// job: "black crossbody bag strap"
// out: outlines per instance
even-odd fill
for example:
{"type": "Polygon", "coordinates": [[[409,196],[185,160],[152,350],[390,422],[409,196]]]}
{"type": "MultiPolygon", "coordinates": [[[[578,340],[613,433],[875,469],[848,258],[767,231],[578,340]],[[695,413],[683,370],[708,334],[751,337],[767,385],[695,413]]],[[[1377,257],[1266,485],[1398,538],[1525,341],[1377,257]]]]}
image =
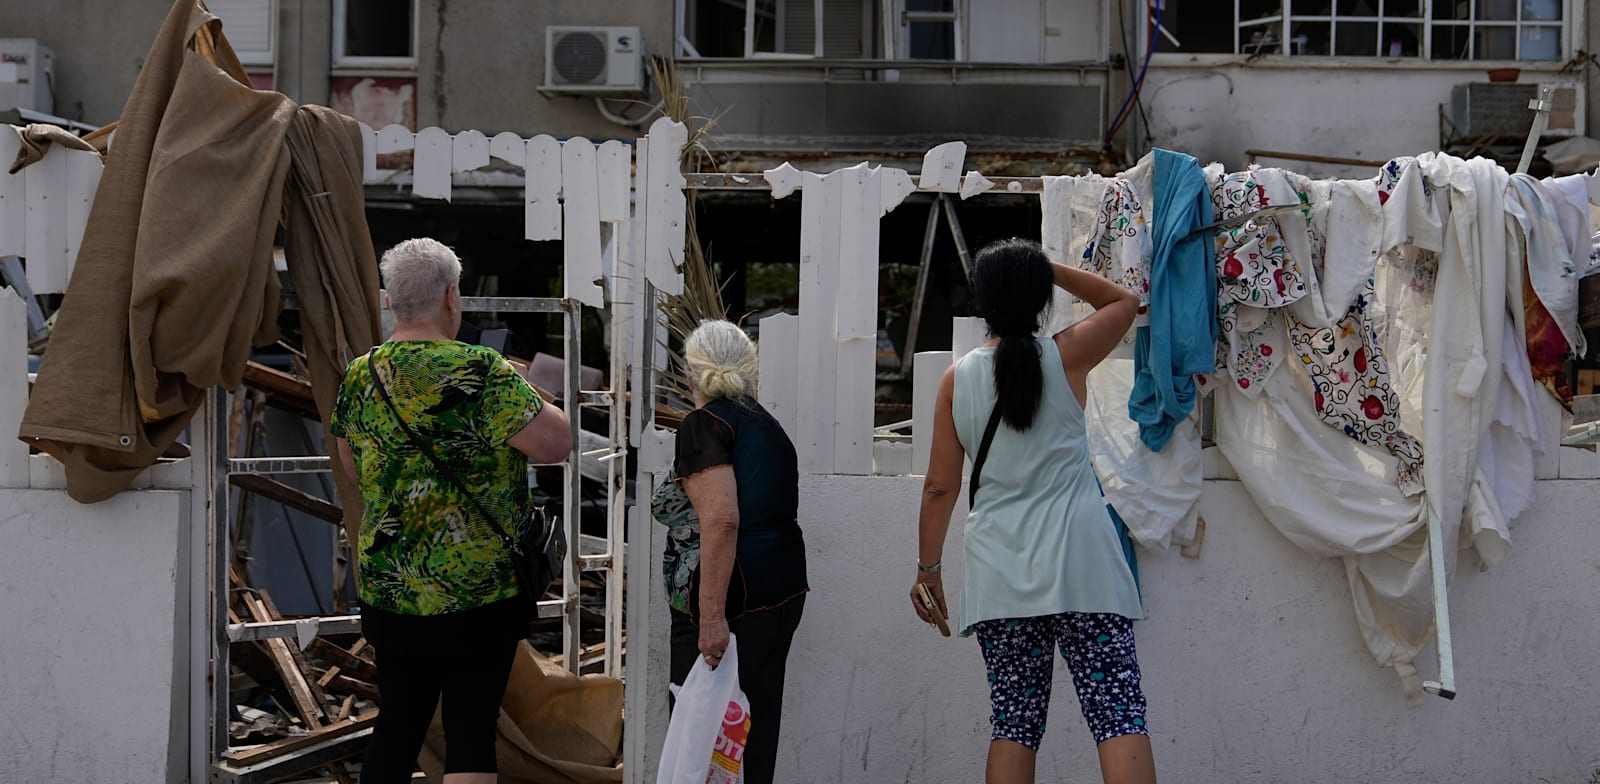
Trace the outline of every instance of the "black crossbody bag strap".
{"type": "Polygon", "coordinates": [[[370,354],[366,357],[369,373],[382,399],[388,406],[407,437],[418,450],[431,461],[438,471],[469,499],[482,517],[489,523],[515,556],[520,558],[525,556],[521,543],[510,535],[471,492],[453,471],[435,454],[430,445],[419,437],[412,429],[398,410],[376,369],[370,354]]]}
{"type": "Polygon", "coordinates": [[[998,399],[987,422],[985,431],[975,458],[969,486],[968,502],[970,510],[980,483],[982,470],[995,434],[1001,421],[1001,412],[998,399]]]}

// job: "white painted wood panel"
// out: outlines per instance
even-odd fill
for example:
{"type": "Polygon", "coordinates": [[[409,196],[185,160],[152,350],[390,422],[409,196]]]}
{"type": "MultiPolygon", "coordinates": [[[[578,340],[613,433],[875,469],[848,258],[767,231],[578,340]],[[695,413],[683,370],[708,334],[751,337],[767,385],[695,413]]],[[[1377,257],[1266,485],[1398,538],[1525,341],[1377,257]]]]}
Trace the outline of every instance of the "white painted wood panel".
{"type": "Polygon", "coordinates": [[[9,126],[0,130],[0,161],[6,164],[0,167],[0,256],[22,256],[26,249],[26,178],[23,174],[11,175],[6,173],[10,161],[14,160],[21,142],[9,126]]]}
{"type": "Polygon", "coordinates": [[[782,426],[793,442],[797,439],[796,421],[797,407],[801,399],[797,374],[799,359],[799,316],[779,313],[760,320],[758,357],[759,363],[759,386],[758,399],[782,426]]]}
{"type": "Polygon", "coordinates": [[[564,296],[596,308],[604,306],[604,292],[595,282],[601,277],[599,197],[595,146],[586,139],[576,136],[563,144],[561,162],[564,224],[563,234],[564,296]]]}
{"type": "MultiPolygon", "coordinates": [[[[627,288],[633,307],[635,329],[629,333],[631,356],[643,359],[645,342],[651,338],[655,316],[652,302],[647,301],[645,265],[646,220],[632,220],[628,226],[628,238],[632,249],[628,256],[627,275],[627,288]]],[[[640,137],[635,144],[639,163],[634,170],[635,216],[645,216],[649,190],[647,186],[648,174],[647,158],[649,145],[649,137],[640,137]]],[[[640,423],[653,418],[645,403],[647,395],[635,394],[633,414],[630,420],[630,438],[637,443],[640,436],[640,423]]],[[[635,381],[642,377],[642,372],[636,372],[635,381]]]]}
{"type": "Polygon", "coordinates": [[[663,294],[676,295],[683,292],[683,275],[678,269],[684,249],[686,202],[680,159],[687,142],[686,126],[666,118],[660,118],[650,126],[649,158],[640,162],[650,170],[647,184],[651,192],[647,203],[645,261],[646,275],[663,294]]]}
{"type": "Polygon", "coordinates": [[[987,327],[982,318],[976,317],[957,317],[953,319],[952,351],[953,355],[952,360],[957,361],[971,350],[980,346],[988,340],[987,327]]]}
{"type": "MultiPolygon", "coordinates": [[[[10,288],[0,288],[0,488],[18,489],[31,485],[28,446],[16,437],[28,402],[27,306],[16,291],[10,288]]],[[[10,132],[0,130],[0,136],[10,132]]],[[[0,177],[10,176],[0,173],[0,177]]]]}
{"type": "Polygon", "coordinates": [[[519,167],[524,167],[526,163],[526,141],[516,133],[510,132],[501,132],[491,139],[489,145],[490,156],[519,167]]]}
{"type": "Polygon", "coordinates": [[[363,181],[367,183],[375,182],[378,178],[377,171],[377,131],[365,123],[358,123],[363,143],[363,181]]]}
{"type": "Polygon", "coordinates": [[[833,394],[835,400],[834,473],[858,475],[872,474],[876,343],[878,307],[878,244],[882,198],[879,173],[864,163],[836,173],[842,178],[836,225],[839,239],[836,310],[835,317],[836,363],[833,394]]]}
{"type": "Polygon", "coordinates": [[[455,135],[452,141],[452,162],[451,167],[453,172],[464,172],[471,171],[490,165],[489,139],[481,132],[476,130],[467,130],[455,135]]]}
{"type": "Polygon", "coordinates": [[[59,148],[53,150],[21,172],[26,179],[27,199],[27,225],[24,256],[26,260],[29,285],[35,294],[64,293],[67,282],[67,158],[59,148]]]}
{"type": "Polygon", "coordinates": [[[413,192],[416,197],[451,200],[451,174],[453,150],[453,142],[449,133],[437,127],[422,128],[416,135],[413,169],[413,192]]]}
{"type": "Polygon", "coordinates": [[[922,190],[955,193],[959,191],[966,148],[966,143],[959,141],[954,141],[939,145],[929,150],[925,155],[919,179],[919,186],[922,190]]]}
{"type": "Polygon", "coordinates": [[[534,241],[562,239],[561,213],[559,199],[561,176],[561,157],[560,142],[548,135],[539,135],[527,141],[525,160],[525,238],[534,241]]]}
{"type": "Polygon", "coordinates": [[[375,138],[375,154],[380,155],[406,151],[414,149],[415,145],[415,134],[405,127],[400,125],[392,124],[386,126],[378,131],[375,138]]]}
{"type": "Polygon", "coordinates": [[[104,166],[100,156],[97,152],[77,150],[61,150],[67,157],[67,201],[68,205],[66,262],[67,274],[69,281],[82,245],[82,241],[104,166]]]}
{"type": "Polygon", "coordinates": [[[601,222],[620,223],[629,220],[631,151],[628,145],[616,140],[610,140],[599,145],[596,151],[596,160],[599,190],[599,214],[601,222]]]}
{"type": "Polygon", "coordinates": [[[915,353],[913,364],[913,449],[911,473],[926,474],[929,462],[933,435],[935,404],[938,386],[945,372],[953,363],[953,353],[949,351],[931,351],[915,353]]]}
{"type": "Polygon", "coordinates": [[[809,473],[834,473],[835,402],[833,393],[837,356],[836,352],[835,305],[838,292],[838,220],[843,172],[836,172],[824,177],[808,172],[803,174],[801,221],[801,243],[799,281],[799,317],[800,321],[798,377],[801,381],[800,398],[804,403],[797,409],[795,443],[799,456],[801,471],[809,473]]]}

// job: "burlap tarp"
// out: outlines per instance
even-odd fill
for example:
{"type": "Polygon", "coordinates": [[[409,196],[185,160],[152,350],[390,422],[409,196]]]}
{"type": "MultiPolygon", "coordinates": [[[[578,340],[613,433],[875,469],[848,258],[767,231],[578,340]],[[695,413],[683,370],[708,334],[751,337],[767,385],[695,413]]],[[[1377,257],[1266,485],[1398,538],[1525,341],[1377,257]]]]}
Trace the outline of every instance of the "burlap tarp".
{"type": "Polygon", "coordinates": [[[26,167],[42,159],[52,145],[59,145],[65,148],[104,154],[104,148],[96,146],[86,139],[78,137],[68,130],[59,126],[38,123],[20,127],[12,126],[19,139],[19,150],[7,172],[13,176],[26,167]]]}
{"type": "MultiPolygon", "coordinates": [[[[363,210],[359,135],[355,121],[319,107],[299,108],[282,94],[254,90],[221,31],[221,22],[198,0],[176,0],[150,52],[119,121],[71,280],[19,434],[65,463],[69,495],[85,504],[113,496],[168,449],[188,425],[210,386],[237,387],[252,347],[276,341],[281,288],[272,261],[274,233],[286,215],[290,272],[298,291],[316,401],[326,420],[347,358],[379,342],[377,269],[363,210]]],[[[336,470],[347,515],[360,514],[359,496],[336,470]]]]}
{"type": "MultiPolygon", "coordinates": [[[[622,781],[623,683],[618,679],[596,675],[576,676],[546,658],[525,641],[520,644],[498,723],[497,755],[500,784],[597,784],[622,781]]],[[[419,761],[431,784],[442,783],[445,747],[441,718],[437,712],[419,761]]]]}

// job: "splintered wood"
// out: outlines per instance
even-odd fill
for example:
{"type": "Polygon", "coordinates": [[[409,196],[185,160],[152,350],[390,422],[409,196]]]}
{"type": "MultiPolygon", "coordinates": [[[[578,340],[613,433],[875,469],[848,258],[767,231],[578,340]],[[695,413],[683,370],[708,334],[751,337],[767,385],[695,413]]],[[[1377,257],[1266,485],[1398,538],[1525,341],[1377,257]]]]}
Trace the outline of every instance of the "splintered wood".
{"type": "MultiPolygon", "coordinates": [[[[352,780],[342,761],[363,753],[365,734],[357,734],[374,724],[378,710],[369,707],[379,701],[374,655],[366,639],[358,639],[348,648],[322,636],[312,638],[303,651],[294,639],[280,638],[238,643],[234,660],[240,671],[260,685],[279,707],[291,713],[286,724],[299,724],[299,730],[260,745],[236,748],[224,754],[223,764],[236,774],[244,771],[274,778],[317,769],[327,769],[337,781],[352,780]]],[[[268,593],[246,586],[239,568],[229,567],[231,588],[230,622],[275,622],[284,620],[268,593]]],[[[259,729],[259,722],[247,729],[259,729]]],[[[265,716],[260,710],[252,715],[265,716]]]]}

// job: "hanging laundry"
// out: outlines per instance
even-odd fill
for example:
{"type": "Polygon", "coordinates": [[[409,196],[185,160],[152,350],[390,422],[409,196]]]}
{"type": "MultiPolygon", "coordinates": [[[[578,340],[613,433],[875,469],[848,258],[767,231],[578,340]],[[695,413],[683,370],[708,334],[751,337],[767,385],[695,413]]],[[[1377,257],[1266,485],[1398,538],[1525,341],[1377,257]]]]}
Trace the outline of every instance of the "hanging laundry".
{"type": "Polygon", "coordinates": [[[1342,320],[1332,328],[1313,328],[1290,318],[1290,340],[1313,386],[1313,402],[1323,421],[1356,441],[1388,449],[1399,461],[1397,476],[1400,489],[1409,497],[1423,491],[1421,476],[1423,456],[1422,445],[1401,428],[1399,400],[1391,386],[1386,353],[1375,329],[1371,305],[1374,297],[1372,278],[1342,320]]]}
{"type": "Polygon", "coordinates": [[[1135,384],[1129,400],[1130,417],[1140,424],[1140,439],[1153,451],[1160,451],[1180,421],[1188,416],[1197,398],[1196,375],[1215,371],[1217,283],[1209,238],[1196,230],[1212,222],[1213,212],[1204,174],[1195,158],[1158,148],[1153,155],[1153,177],[1151,291],[1149,325],[1137,328],[1135,347],[1135,384]]]}
{"type": "MultiPolygon", "coordinates": [[[[1219,309],[1219,332],[1225,338],[1218,343],[1218,363],[1242,392],[1253,396],[1289,354],[1285,319],[1275,310],[1305,297],[1313,243],[1302,215],[1260,217],[1218,232],[1215,238],[1219,309]]],[[[1216,220],[1238,219],[1269,207],[1307,203],[1280,169],[1259,169],[1222,175],[1209,185],[1216,220]]]]}
{"type": "Polygon", "coordinates": [[[1094,219],[1094,234],[1079,258],[1079,266],[1120,284],[1138,295],[1140,303],[1135,325],[1148,324],[1148,308],[1150,296],[1150,273],[1153,248],[1147,209],[1131,182],[1121,179],[1111,179],[1103,190],[1102,199],[1094,219]]]}

